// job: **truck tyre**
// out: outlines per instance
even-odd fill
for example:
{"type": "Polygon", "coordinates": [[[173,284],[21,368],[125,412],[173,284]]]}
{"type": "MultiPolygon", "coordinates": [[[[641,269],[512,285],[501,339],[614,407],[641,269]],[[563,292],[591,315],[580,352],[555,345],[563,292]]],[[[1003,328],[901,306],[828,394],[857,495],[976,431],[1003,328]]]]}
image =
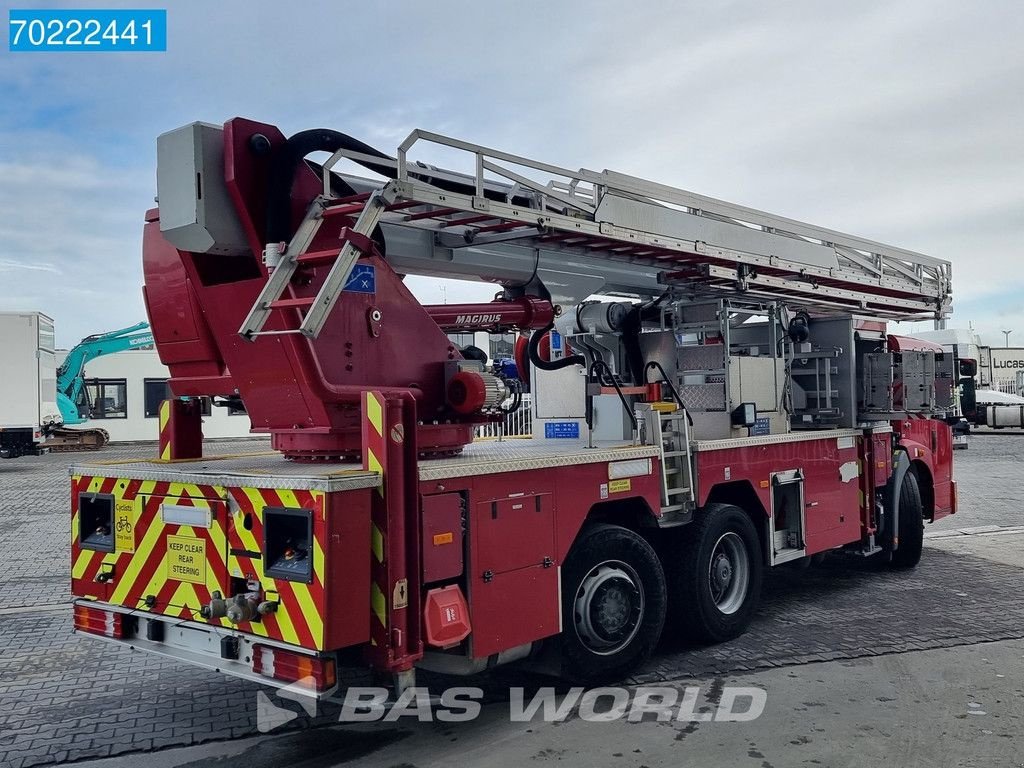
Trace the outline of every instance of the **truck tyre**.
{"type": "Polygon", "coordinates": [[[665,576],[660,561],[650,544],[634,531],[614,525],[600,524],[586,527],[577,538],[562,568],[562,653],[564,670],[568,677],[585,682],[611,681],[620,678],[647,658],[658,642],[664,624],[667,602],[665,576]]]}
{"type": "Polygon", "coordinates": [[[899,520],[897,549],[892,553],[891,564],[894,568],[913,568],[919,563],[923,546],[924,512],[918,477],[911,469],[904,476],[900,489],[898,513],[899,520]]]}
{"type": "Polygon", "coordinates": [[[681,531],[682,539],[680,549],[672,554],[669,578],[671,620],[677,632],[687,640],[716,643],[737,637],[747,629],[759,601],[763,572],[763,557],[758,535],[748,515],[735,505],[711,504],[702,509],[696,520],[681,531]]]}

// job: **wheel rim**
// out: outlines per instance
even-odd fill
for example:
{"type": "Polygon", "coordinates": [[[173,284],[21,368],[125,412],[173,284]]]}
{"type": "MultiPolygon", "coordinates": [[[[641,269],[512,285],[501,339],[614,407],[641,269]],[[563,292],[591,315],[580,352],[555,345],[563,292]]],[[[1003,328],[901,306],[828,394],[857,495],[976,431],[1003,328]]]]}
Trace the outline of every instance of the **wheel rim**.
{"type": "Polygon", "coordinates": [[[749,589],[750,569],[746,544],[737,533],[727,532],[720,537],[713,548],[709,566],[709,583],[711,598],[720,612],[727,615],[737,612],[744,603],[749,589]]]}
{"type": "Polygon", "coordinates": [[[611,560],[603,562],[593,567],[581,581],[574,604],[574,620],[577,636],[587,649],[598,655],[611,655],[623,649],[635,638],[640,629],[645,603],[643,585],[635,570],[624,562],[611,560]]]}

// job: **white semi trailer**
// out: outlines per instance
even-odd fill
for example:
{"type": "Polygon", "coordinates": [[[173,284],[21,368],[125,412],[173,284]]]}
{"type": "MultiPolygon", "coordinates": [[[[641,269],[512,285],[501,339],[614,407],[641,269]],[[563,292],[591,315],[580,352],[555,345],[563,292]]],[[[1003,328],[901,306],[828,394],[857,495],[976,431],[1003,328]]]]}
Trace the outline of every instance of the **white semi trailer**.
{"type": "Polygon", "coordinates": [[[51,318],[39,312],[0,312],[0,365],[3,371],[0,381],[0,458],[10,458],[41,452],[47,426],[61,420],[56,400],[56,372],[54,326],[51,318]]]}

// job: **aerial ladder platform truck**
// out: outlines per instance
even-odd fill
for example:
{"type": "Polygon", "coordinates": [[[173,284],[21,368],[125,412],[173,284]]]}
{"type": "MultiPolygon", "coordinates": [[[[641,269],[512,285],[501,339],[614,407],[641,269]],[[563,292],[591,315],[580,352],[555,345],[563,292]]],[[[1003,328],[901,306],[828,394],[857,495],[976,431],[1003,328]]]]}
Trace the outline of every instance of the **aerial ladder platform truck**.
{"type": "Polygon", "coordinates": [[[664,635],[721,643],[748,629],[767,569],[841,552],[911,569],[921,557],[924,524],[955,513],[948,360],[888,332],[887,321],[946,318],[951,306],[951,265],[946,261],[611,171],[572,170],[417,129],[390,155],[334,130],[310,130],[286,137],[273,125],[237,117],[220,126],[196,122],[158,137],[157,207],[146,214],[143,240],[144,294],[156,346],[171,375],[163,459],[73,466],[71,491],[74,627],[86,635],[275,686],[299,684],[316,697],[335,696],[350,665],[372,669],[406,691],[419,669],[469,675],[508,662],[547,658],[572,680],[595,681],[619,678],[644,661],[664,635]],[[529,369],[532,439],[474,440],[475,429],[525,402],[519,386],[449,340],[448,331],[518,331],[521,376],[529,369]],[[202,458],[201,422],[190,403],[200,397],[248,412],[254,431],[270,435],[270,454],[202,458]],[[409,274],[485,280],[495,285],[494,301],[467,305],[421,305],[402,281],[409,274]],[[439,153],[454,160],[450,169],[423,162],[439,153]]]}

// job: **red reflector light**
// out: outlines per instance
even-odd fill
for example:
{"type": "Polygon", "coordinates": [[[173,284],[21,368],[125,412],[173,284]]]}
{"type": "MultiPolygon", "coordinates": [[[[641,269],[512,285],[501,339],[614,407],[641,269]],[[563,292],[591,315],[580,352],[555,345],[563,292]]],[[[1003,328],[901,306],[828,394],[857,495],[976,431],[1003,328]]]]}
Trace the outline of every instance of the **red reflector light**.
{"type": "Polygon", "coordinates": [[[298,684],[318,692],[328,690],[336,686],[336,666],[333,658],[328,658],[309,656],[278,648],[258,644],[253,647],[253,671],[267,677],[285,682],[298,684]]]}
{"type": "Polygon", "coordinates": [[[130,618],[121,613],[76,603],[74,607],[74,626],[76,630],[98,635],[120,639],[130,636],[131,622],[130,618]]]}

